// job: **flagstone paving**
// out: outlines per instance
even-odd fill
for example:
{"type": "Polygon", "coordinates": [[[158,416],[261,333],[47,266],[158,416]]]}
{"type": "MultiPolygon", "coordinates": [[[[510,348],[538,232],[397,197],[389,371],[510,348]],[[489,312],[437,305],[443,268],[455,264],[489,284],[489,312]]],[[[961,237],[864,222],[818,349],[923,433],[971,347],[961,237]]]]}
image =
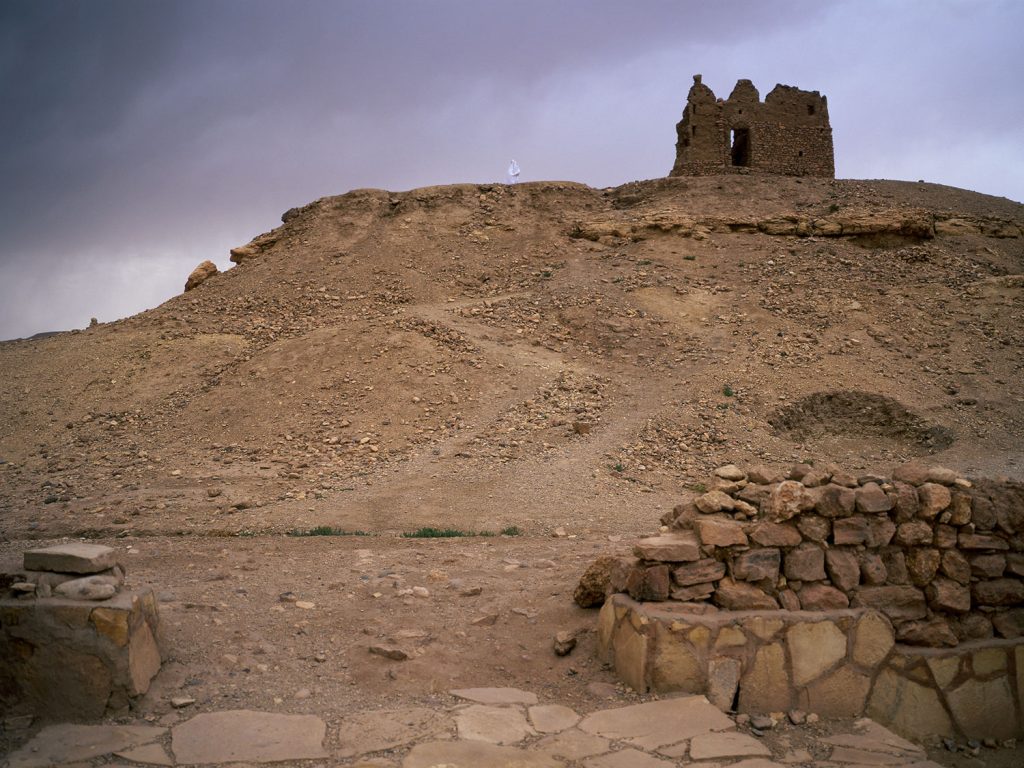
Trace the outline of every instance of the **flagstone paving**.
{"type": "Polygon", "coordinates": [[[8,768],[46,768],[52,765],[85,761],[156,741],[166,733],[166,729],[148,726],[90,725],[61,724],[44,727],[29,744],[8,757],[8,768]]]}
{"type": "Polygon", "coordinates": [[[800,747],[773,755],[767,743],[737,728],[736,723],[701,696],[683,696],[601,710],[584,716],[558,703],[540,703],[533,693],[507,688],[452,690],[455,700],[449,707],[410,707],[362,712],[329,729],[321,717],[238,710],[199,713],[168,728],[137,725],[53,725],[42,728],[30,741],[6,757],[1,768],[136,768],[140,766],[212,766],[328,760],[312,764],[358,768],[663,768],[692,765],[696,768],[785,768],[796,763],[817,768],[850,768],[854,766],[899,766],[903,768],[942,768],[929,760],[923,749],[867,719],[857,721],[845,732],[823,737],[815,745],[818,761],[800,747]]]}
{"type": "Polygon", "coordinates": [[[211,764],[233,762],[274,762],[327,757],[328,753],[323,748],[326,726],[320,718],[310,715],[288,715],[240,710],[200,714],[172,729],[172,750],[178,764],[211,764]]]}

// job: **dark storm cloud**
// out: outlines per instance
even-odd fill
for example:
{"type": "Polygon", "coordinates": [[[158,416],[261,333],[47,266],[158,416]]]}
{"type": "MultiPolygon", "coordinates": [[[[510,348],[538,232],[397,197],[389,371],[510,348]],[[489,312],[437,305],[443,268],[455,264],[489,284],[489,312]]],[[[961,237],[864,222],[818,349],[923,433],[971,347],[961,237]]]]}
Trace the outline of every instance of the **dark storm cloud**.
{"type": "Polygon", "coordinates": [[[1024,14],[1016,3],[724,2],[488,2],[484,0],[397,2],[110,1],[68,2],[8,0],[0,6],[0,272],[0,338],[85,323],[92,314],[105,320],[152,305],[178,292],[190,267],[208,257],[225,267],[227,249],[272,226],[283,209],[361,185],[400,189],[422,184],[497,180],[511,155],[521,160],[525,178],[568,178],[600,185],[665,174],[672,162],[674,131],[693,72],[700,71],[721,97],[739,77],[752,77],[764,95],[778,81],[821,90],[830,97],[840,175],[927,178],[1019,197],[1021,98],[1012,77],[1024,67],[1014,35],[1024,14]]]}

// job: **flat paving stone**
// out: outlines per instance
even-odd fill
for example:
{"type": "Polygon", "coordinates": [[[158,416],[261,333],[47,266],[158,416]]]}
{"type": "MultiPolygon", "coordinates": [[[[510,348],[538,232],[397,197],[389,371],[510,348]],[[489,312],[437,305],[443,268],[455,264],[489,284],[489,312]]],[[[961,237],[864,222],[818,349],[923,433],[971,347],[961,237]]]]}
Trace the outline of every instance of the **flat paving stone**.
{"type": "Polygon", "coordinates": [[[340,747],[337,754],[342,757],[350,757],[402,746],[421,740],[437,738],[446,733],[453,724],[452,718],[444,713],[421,707],[410,707],[391,710],[383,710],[360,713],[345,719],[338,729],[338,740],[340,747]]]}
{"type": "Polygon", "coordinates": [[[572,729],[562,733],[544,738],[535,745],[535,749],[549,755],[570,760],[579,760],[587,757],[607,753],[610,748],[610,742],[606,739],[599,736],[584,733],[576,729],[572,729]]]}
{"type": "Polygon", "coordinates": [[[689,756],[693,760],[699,760],[721,758],[754,757],[771,757],[771,752],[766,745],[749,735],[737,732],[721,732],[698,735],[691,740],[689,756]]]}
{"type": "Polygon", "coordinates": [[[457,742],[429,742],[415,746],[406,757],[402,764],[402,768],[480,768],[564,768],[565,763],[547,755],[507,746],[502,746],[480,742],[461,741],[457,742]]]}
{"type": "Polygon", "coordinates": [[[115,756],[129,761],[153,765],[164,766],[169,766],[173,765],[173,761],[161,744],[149,744],[142,746],[127,750],[115,752],[115,756]]]}
{"type": "Polygon", "coordinates": [[[597,757],[588,758],[583,762],[584,768],[667,768],[678,765],[675,761],[665,760],[657,758],[639,750],[631,748],[626,748],[620,751],[597,757]]]}
{"type": "Polygon", "coordinates": [[[166,733],[166,728],[146,726],[84,725],[60,724],[45,727],[32,739],[20,749],[8,756],[8,768],[45,768],[49,766],[89,760],[155,741],[166,733]]]}
{"type": "MultiPolygon", "coordinates": [[[[689,740],[675,744],[659,747],[656,751],[661,756],[672,758],[682,758],[686,756],[689,749],[689,740]]],[[[711,764],[702,764],[701,768],[708,768],[711,764]]]]}
{"type": "Polygon", "coordinates": [[[906,756],[896,755],[891,753],[871,751],[842,746],[833,747],[830,757],[831,762],[850,764],[861,766],[898,766],[905,765],[912,760],[906,756]]]}
{"type": "MultiPolygon", "coordinates": [[[[784,765],[765,758],[751,758],[728,766],[728,768],[790,768],[784,765]]],[[[700,768],[704,768],[703,763],[700,768]]]]}
{"type": "Polygon", "coordinates": [[[198,715],[172,729],[172,748],[177,764],[195,764],[241,762],[276,762],[280,761],[324,758],[328,756],[323,747],[326,726],[320,718],[310,715],[289,715],[243,710],[232,710],[198,715]]]}
{"type": "Polygon", "coordinates": [[[735,726],[732,720],[708,702],[704,696],[690,696],[662,700],[596,712],[584,718],[578,727],[585,732],[616,740],[625,740],[644,749],[651,750],[715,731],[733,730],[735,726]]]}
{"type": "Polygon", "coordinates": [[[867,718],[863,718],[855,723],[856,734],[841,734],[825,738],[824,742],[831,745],[874,752],[883,752],[899,756],[916,757],[924,757],[925,753],[921,747],[901,737],[877,723],[867,718]]]}
{"type": "Polygon", "coordinates": [[[481,704],[494,705],[512,705],[516,704],[529,705],[534,705],[538,703],[537,696],[533,693],[514,688],[470,688],[449,691],[452,695],[481,704]]]}
{"type": "Polygon", "coordinates": [[[535,729],[541,733],[557,733],[572,727],[581,719],[580,715],[570,708],[562,705],[551,704],[532,706],[528,711],[529,719],[535,729]]]}
{"type": "Polygon", "coordinates": [[[490,706],[475,704],[455,712],[455,719],[459,738],[474,741],[480,741],[502,745],[516,744],[535,733],[528,723],[522,711],[518,708],[490,706]]]}

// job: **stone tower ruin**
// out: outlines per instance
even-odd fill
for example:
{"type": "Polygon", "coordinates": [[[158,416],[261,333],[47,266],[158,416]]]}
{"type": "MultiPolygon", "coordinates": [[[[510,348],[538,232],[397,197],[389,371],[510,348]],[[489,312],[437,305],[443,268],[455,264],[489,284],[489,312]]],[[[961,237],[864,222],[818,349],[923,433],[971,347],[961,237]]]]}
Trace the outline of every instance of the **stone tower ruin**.
{"type": "Polygon", "coordinates": [[[810,92],[779,84],[761,101],[757,90],[749,79],[740,79],[727,100],[718,99],[697,73],[689,92],[682,119],[677,125],[677,156],[670,176],[755,172],[800,176],[835,177],[832,135],[828,114],[827,98],[816,91],[810,92]]]}

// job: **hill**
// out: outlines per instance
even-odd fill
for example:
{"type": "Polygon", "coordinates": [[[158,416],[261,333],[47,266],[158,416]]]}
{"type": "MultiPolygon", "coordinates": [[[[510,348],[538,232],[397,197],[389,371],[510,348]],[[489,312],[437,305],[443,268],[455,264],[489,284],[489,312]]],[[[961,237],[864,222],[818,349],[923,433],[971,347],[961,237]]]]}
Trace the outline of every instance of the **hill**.
{"type": "MultiPolygon", "coordinates": [[[[585,713],[639,699],[596,658],[595,615],[572,604],[573,588],[596,554],[629,551],[634,536],[656,530],[660,516],[701,489],[710,468],[730,462],[788,467],[798,460],[881,474],[906,458],[925,457],[966,474],[1024,476],[1024,235],[1024,205],[926,183],[749,176],[660,179],[600,190],[565,182],[430,187],[401,193],[362,189],[287,211],[281,226],[232,251],[238,265],[156,308],[122,321],[0,346],[0,569],[19,570],[23,549],[67,536],[112,544],[128,568],[128,584],[157,590],[166,661],[147,694],[131,705],[134,717],[168,726],[198,712],[238,708],[317,715],[334,733],[358,731],[366,710],[389,706],[406,723],[453,705],[445,691],[460,686],[514,685],[585,713]],[[426,527],[508,535],[426,539],[401,536],[426,527]],[[552,654],[552,636],[572,632],[579,644],[570,657],[552,654]],[[196,703],[177,711],[172,698],[196,703]]],[[[816,745],[842,721],[768,733],[774,756],[816,745]]],[[[0,733],[0,754],[28,739],[28,730],[0,733]]],[[[968,753],[934,748],[929,757],[951,767],[968,753]]],[[[995,752],[991,765],[1017,765],[1020,749],[995,752]]]]}
{"type": "Polygon", "coordinates": [[[233,252],[240,265],[145,313],[85,330],[0,345],[0,498],[5,536],[280,531],[316,525],[398,532],[440,523],[461,528],[541,532],[565,524],[608,532],[647,527],[714,466],[733,461],[783,464],[805,459],[873,470],[924,454],[969,474],[1024,476],[1024,322],[1024,206],[1002,199],[925,183],[787,178],[751,175],[664,179],[599,190],[572,183],[439,186],[399,193],[360,189],[288,211],[283,225],[233,252]]]}

